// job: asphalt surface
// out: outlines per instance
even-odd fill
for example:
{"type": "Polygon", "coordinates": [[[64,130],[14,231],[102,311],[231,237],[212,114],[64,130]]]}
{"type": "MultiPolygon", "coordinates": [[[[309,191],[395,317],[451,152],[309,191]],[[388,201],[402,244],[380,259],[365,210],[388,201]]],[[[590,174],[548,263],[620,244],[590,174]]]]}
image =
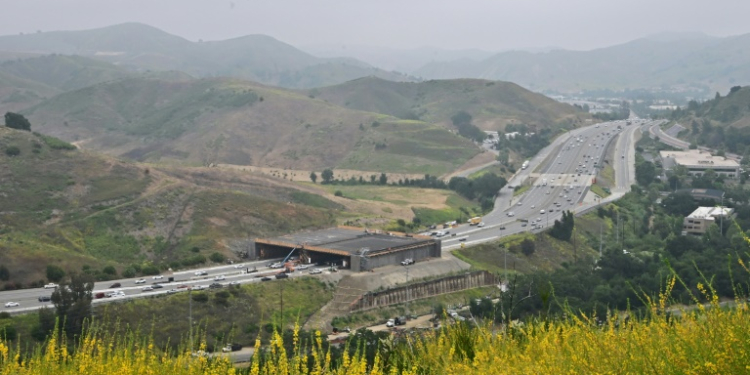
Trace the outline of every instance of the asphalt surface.
{"type": "Polygon", "coordinates": [[[503,236],[528,231],[537,232],[545,229],[561,218],[563,209],[579,213],[597,205],[616,200],[629,191],[635,180],[634,164],[635,158],[635,134],[643,124],[639,120],[628,126],[625,121],[598,124],[574,130],[559,137],[532,159],[528,168],[518,172],[498,194],[493,211],[483,217],[484,227],[469,226],[465,224],[449,229],[450,233],[441,239],[443,251],[449,251],[460,247],[492,241],[503,236]],[[594,166],[594,160],[599,167],[610,163],[615,169],[615,184],[609,197],[602,199],[589,190],[598,171],[594,166]],[[530,188],[520,196],[513,197],[513,187],[530,183],[530,188]],[[609,147],[614,147],[614,160],[606,160],[609,147]],[[620,124],[622,131],[615,130],[620,124]],[[532,223],[539,225],[532,228],[532,223]]]}
{"type": "MultiPolygon", "coordinates": [[[[679,139],[670,135],[666,133],[660,128],[661,122],[655,122],[648,128],[650,133],[654,137],[658,137],[659,141],[670,146],[683,150],[689,150],[690,143],[679,139]]],[[[734,160],[740,163],[742,156],[735,154],[730,153],[726,153],[726,158],[734,160]]],[[[704,151],[708,152],[715,155],[717,150],[713,149],[703,146],[699,146],[698,149],[704,151]]]]}
{"type": "MultiPolygon", "coordinates": [[[[94,304],[103,303],[132,298],[141,298],[173,292],[177,293],[186,292],[190,287],[194,290],[203,289],[209,289],[209,284],[218,283],[225,287],[232,283],[242,284],[260,282],[263,277],[269,277],[273,280],[276,280],[274,276],[281,269],[272,269],[267,265],[281,260],[280,259],[251,262],[174,272],[174,282],[168,282],[168,275],[164,274],[160,280],[151,276],[113,280],[105,282],[96,282],[94,287],[93,294],[115,291],[121,291],[126,295],[122,297],[101,298],[92,300],[94,304]],[[158,283],[164,287],[150,291],[143,291],[144,287],[153,285],[158,283]],[[195,275],[199,271],[204,271],[206,275],[195,275]],[[120,287],[110,287],[116,283],[121,283],[120,287]],[[140,279],[144,279],[145,283],[135,283],[140,279]]],[[[21,313],[35,310],[45,306],[52,308],[52,302],[40,302],[38,297],[51,295],[55,289],[36,288],[0,292],[0,310],[12,313],[21,313]],[[21,305],[17,307],[4,307],[7,302],[16,302],[21,305]]],[[[298,277],[308,275],[312,269],[320,268],[322,273],[328,273],[323,266],[296,271],[287,275],[290,277],[298,277]]]]}

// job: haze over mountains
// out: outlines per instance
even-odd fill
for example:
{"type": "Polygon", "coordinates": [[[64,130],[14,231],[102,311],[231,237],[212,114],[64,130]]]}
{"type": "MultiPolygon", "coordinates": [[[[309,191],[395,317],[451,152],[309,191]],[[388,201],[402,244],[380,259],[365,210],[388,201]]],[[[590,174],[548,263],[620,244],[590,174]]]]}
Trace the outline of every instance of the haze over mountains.
{"type": "Polygon", "coordinates": [[[271,37],[263,35],[251,35],[222,41],[192,42],[146,25],[135,23],[128,23],[91,30],[50,32],[33,34],[5,36],[0,37],[0,50],[20,52],[30,54],[72,54],[100,59],[133,70],[178,70],[197,77],[218,76],[229,76],[243,78],[270,85],[294,88],[305,88],[329,85],[364,76],[372,75],[395,81],[411,79],[404,75],[381,70],[350,58],[322,59],[311,55],[271,37]]]}

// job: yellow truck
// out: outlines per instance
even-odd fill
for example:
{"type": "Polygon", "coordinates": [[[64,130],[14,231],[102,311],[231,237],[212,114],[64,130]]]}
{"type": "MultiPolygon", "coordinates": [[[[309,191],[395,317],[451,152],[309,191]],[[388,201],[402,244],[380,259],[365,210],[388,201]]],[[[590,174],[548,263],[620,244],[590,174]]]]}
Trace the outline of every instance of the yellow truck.
{"type": "Polygon", "coordinates": [[[482,218],[480,217],[475,217],[470,219],[469,219],[468,223],[473,226],[474,225],[478,225],[482,220],[482,218]]]}

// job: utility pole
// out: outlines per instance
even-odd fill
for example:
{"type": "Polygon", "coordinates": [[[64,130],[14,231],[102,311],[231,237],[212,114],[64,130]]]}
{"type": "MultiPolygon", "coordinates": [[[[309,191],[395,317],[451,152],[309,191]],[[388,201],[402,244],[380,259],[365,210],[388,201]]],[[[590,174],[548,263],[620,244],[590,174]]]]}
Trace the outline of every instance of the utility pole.
{"type": "Polygon", "coordinates": [[[193,333],[192,312],[192,298],[191,294],[192,290],[192,287],[188,288],[189,311],[189,341],[191,354],[194,349],[193,344],[193,333]]]}
{"type": "Polygon", "coordinates": [[[407,294],[406,305],[406,309],[407,319],[410,314],[409,307],[410,294],[409,277],[409,265],[405,266],[406,270],[406,290],[407,294]]]}
{"type": "Polygon", "coordinates": [[[281,279],[280,281],[279,279],[280,289],[280,329],[283,333],[284,316],[283,318],[283,279],[281,279]]]}
{"type": "Polygon", "coordinates": [[[603,248],[602,235],[603,231],[602,230],[602,221],[600,221],[600,236],[599,253],[601,259],[602,257],[602,246],[603,248]]]}

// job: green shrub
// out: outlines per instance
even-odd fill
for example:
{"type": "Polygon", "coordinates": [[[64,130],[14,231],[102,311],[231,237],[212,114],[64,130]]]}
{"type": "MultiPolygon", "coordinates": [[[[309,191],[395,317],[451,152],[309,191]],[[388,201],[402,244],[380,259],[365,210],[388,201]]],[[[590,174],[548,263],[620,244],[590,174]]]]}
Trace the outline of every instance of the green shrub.
{"type": "Polygon", "coordinates": [[[213,262],[217,263],[221,263],[225,261],[226,259],[226,257],[222,254],[217,252],[213,252],[209,257],[209,259],[213,262]]]}
{"type": "Polygon", "coordinates": [[[20,149],[16,146],[8,146],[5,151],[6,155],[11,156],[15,156],[20,155],[20,149]]]}

